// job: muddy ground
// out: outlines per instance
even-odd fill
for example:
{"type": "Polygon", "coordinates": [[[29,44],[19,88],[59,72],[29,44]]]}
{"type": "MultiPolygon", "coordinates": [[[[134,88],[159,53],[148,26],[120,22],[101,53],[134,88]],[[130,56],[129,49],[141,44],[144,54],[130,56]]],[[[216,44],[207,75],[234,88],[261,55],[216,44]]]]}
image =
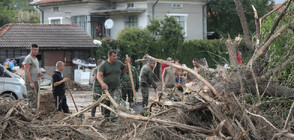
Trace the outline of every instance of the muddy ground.
{"type": "MultiPolygon", "coordinates": [[[[71,90],[74,99],[78,108],[78,110],[80,110],[92,104],[93,102],[93,92],[88,90],[86,91],[81,91],[71,90]]],[[[74,113],[76,112],[73,101],[68,90],[66,92],[67,103],[69,107],[70,111],[70,112],[74,113]]],[[[51,104],[51,111],[55,110],[53,109],[54,100],[53,96],[51,97],[45,96],[43,104],[43,107],[45,103],[46,104],[50,103],[51,104]],[[49,102],[47,98],[49,98],[50,101],[49,102]]],[[[150,93],[149,98],[150,100],[154,100],[156,99],[156,95],[154,91],[154,89],[150,88],[150,93]]],[[[142,95],[140,91],[139,90],[136,94],[137,102],[141,103],[142,101],[142,95]]],[[[99,106],[96,109],[96,116],[94,117],[102,117],[99,106]]],[[[49,94],[52,92],[50,90],[41,90],[41,93],[42,95],[49,94]]],[[[86,111],[88,112],[84,113],[85,117],[88,118],[90,117],[90,111],[86,111]]],[[[46,107],[47,109],[49,108],[47,107],[46,107]]],[[[42,102],[41,105],[42,106],[42,102]]],[[[44,108],[40,108],[42,109],[44,108]]],[[[128,106],[128,103],[127,104],[128,106]]]]}

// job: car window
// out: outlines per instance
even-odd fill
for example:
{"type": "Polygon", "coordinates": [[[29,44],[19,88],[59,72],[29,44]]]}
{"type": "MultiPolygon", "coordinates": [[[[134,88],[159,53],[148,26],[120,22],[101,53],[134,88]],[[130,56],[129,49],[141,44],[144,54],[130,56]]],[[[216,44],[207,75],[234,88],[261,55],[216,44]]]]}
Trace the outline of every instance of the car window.
{"type": "Polygon", "coordinates": [[[9,73],[5,72],[3,77],[10,77],[11,78],[12,77],[9,73]]]}
{"type": "Polygon", "coordinates": [[[4,66],[3,68],[0,64],[0,77],[3,77],[4,75],[4,66]]]}
{"type": "Polygon", "coordinates": [[[13,77],[7,72],[5,72],[5,68],[1,66],[0,67],[0,77],[11,77],[9,78],[13,77]]]}

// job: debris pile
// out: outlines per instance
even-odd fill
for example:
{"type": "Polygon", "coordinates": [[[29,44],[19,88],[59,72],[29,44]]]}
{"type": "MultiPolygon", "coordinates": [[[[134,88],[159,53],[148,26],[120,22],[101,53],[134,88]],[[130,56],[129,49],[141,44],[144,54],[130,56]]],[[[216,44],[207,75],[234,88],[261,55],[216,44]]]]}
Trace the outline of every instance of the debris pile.
{"type": "Polygon", "coordinates": [[[54,113],[54,112],[56,108],[55,104],[55,100],[53,96],[52,90],[41,90],[40,105],[40,113],[43,115],[49,115],[53,113],[54,113]]]}
{"type": "Polygon", "coordinates": [[[39,120],[38,116],[31,113],[30,108],[29,110],[23,101],[14,101],[7,99],[0,98],[0,105],[1,109],[0,114],[0,138],[3,139],[41,139],[45,138],[54,139],[61,139],[59,138],[68,139],[94,139],[92,137],[82,133],[75,129],[69,126],[66,126],[55,124],[49,121],[43,120],[39,120]]]}
{"type": "Polygon", "coordinates": [[[89,85],[86,85],[80,84],[74,81],[69,79],[68,82],[70,88],[75,91],[91,91],[92,89],[93,88],[89,85]]]}

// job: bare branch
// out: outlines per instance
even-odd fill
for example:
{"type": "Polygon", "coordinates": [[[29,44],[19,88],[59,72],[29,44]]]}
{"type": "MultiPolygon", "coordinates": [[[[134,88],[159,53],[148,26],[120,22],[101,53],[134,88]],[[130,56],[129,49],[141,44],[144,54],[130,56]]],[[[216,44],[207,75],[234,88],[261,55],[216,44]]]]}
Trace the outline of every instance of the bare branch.
{"type": "Polygon", "coordinates": [[[294,107],[294,102],[293,102],[288,114],[288,116],[285,122],[285,124],[283,130],[287,130],[289,126],[290,119],[292,115],[294,107]]]}
{"type": "Polygon", "coordinates": [[[259,19],[261,19],[261,21],[276,11],[286,4],[288,0],[285,0],[281,5],[269,12],[259,19]]]}
{"type": "Polygon", "coordinates": [[[100,133],[96,130],[98,129],[96,129],[92,126],[88,126],[94,131],[101,137],[105,140],[106,140],[108,139],[104,137],[106,136],[104,136],[100,133]]]}
{"type": "Polygon", "coordinates": [[[263,75],[262,74],[261,79],[265,79],[274,74],[277,72],[278,72],[289,65],[290,64],[294,61],[294,54],[292,57],[288,58],[285,62],[278,66],[274,69],[270,71],[269,71],[263,75]]]}
{"type": "Polygon", "coordinates": [[[288,1],[285,9],[284,9],[276,20],[273,26],[272,27],[271,31],[270,31],[266,37],[265,36],[264,42],[267,42],[271,37],[278,25],[283,16],[286,14],[286,10],[287,10],[291,2],[291,0],[286,0],[288,1]]]}
{"type": "Polygon", "coordinates": [[[65,118],[62,120],[68,120],[66,119],[72,118],[81,114],[91,109],[95,106],[99,105],[106,96],[107,95],[103,95],[98,99],[100,100],[98,100],[92,104],[85,108],[74,114],[72,114],[72,115],[65,118]]]}
{"type": "Polygon", "coordinates": [[[255,73],[253,69],[253,65],[250,65],[250,70],[254,80],[256,90],[258,98],[258,102],[260,103],[261,102],[260,91],[259,93],[259,88],[257,80],[255,73]]]}
{"type": "Polygon", "coordinates": [[[245,109],[246,112],[251,115],[261,118],[266,122],[275,130],[279,132],[280,130],[277,128],[270,122],[265,118],[263,116],[256,114],[252,113],[245,109]]]}
{"type": "Polygon", "coordinates": [[[258,17],[257,11],[255,7],[252,5],[253,10],[254,12],[254,16],[256,28],[256,33],[257,37],[256,44],[259,44],[260,42],[261,37],[260,30],[260,25],[261,27],[260,23],[260,19],[258,17]]]}
{"type": "Polygon", "coordinates": [[[218,97],[219,100],[223,101],[223,99],[215,88],[206,80],[200,75],[196,72],[193,70],[189,68],[180,66],[169,62],[165,61],[161,59],[157,59],[151,56],[149,56],[148,54],[143,57],[145,58],[155,60],[155,61],[169,65],[176,68],[188,71],[188,72],[193,74],[198,79],[203,83],[213,92],[216,97],[218,97]]]}
{"type": "Polygon", "coordinates": [[[261,48],[257,51],[256,52],[252,57],[248,63],[247,65],[253,65],[253,64],[256,60],[256,59],[262,55],[263,53],[275,39],[283,33],[289,26],[288,24],[287,26],[283,26],[278,30],[280,31],[278,31],[272,36],[271,37],[261,48]]]}

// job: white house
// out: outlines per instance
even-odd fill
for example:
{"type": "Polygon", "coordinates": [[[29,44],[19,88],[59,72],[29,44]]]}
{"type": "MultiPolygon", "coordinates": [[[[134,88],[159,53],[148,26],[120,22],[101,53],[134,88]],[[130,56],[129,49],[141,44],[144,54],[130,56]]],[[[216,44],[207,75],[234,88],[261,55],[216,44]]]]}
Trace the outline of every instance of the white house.
{"type": "Polygon", "coordinates": [[[187,40],[205,39],[207,35],[206,26],[206,7],[208,0],[35,0],[29,4],[36,6],[39,9],[41,17],[41,23],[46,24],[76,24],[78,25],[94,38],[103,37],[110,37],[114,39],[116,38],[118,33],[126,27],[132,27],[134,26],[144,28],[150,23],[150,19],[156,18],[163,19],[165,15],[174,17],[183,28],[183,32],[187,40]],[[107,19],[112,19],[114,24],[112,28],[108,30],[105,28],[104,24],[107,19]]]}

